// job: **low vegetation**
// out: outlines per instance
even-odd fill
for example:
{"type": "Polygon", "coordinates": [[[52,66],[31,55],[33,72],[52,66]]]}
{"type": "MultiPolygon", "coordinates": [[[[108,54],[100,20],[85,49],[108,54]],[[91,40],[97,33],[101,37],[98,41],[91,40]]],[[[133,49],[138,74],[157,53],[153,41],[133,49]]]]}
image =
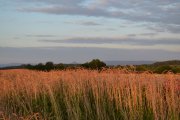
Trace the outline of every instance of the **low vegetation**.
{"type": "Polygon", "coordinates": [[[147,65],[127,65],[123,66],[119,65],[115,66],[109,66],[105,64],[106,63],[98,59],[93,59],[92,61],[81,64],[62,64],[64,63],[55,64],[52,62],[46,62],[45,64],[41,63],[40,63],[36,65],[26,64],[19,66],[14,66],[3,68],[0,69],[26,69],[35,70],[44,71],[59,70],[76,69],[82,68],[85,69],[93,70],[97,70],[101,71],[103,69],[109,69],[109,68],[113,69],[115,68],[125,70],[123,69],[127,69],[128,71],[140,73],[142,72],[149,71],[149,72],[161,74],[169,72],[176,73],[180,73],[180,61],[178,60],[167,61],[161,62],[157,62],[153,64],[147,65]]]}
{"type": "Polygon", "coordinates": [[[180,75],[171,73],[165,74],[153,74],[148,72],[139,74],[120,69],[103,69],[100,71],[96,70],[78,69],[45,72],[41,71],[21,70],[0,70],[0,119],[5,120],[9,119],[12,120],[36,120],[40,119],[51,120],[119,120],[179,120],[180,110],[180,75]]]}

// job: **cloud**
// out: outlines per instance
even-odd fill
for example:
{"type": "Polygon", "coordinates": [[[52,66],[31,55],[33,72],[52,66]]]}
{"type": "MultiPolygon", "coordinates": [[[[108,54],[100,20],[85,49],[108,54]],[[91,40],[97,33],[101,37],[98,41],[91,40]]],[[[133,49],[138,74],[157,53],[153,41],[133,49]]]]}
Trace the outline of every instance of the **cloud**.
{"type": "MultiPolygon", "coordinates": [[[[85,0],[16,0],[16,2],[32,3],[40,3],[50,5],[56,5],[54,4],[63,5],[72,6],[77,5],[83,2],[85,0]]],[[[13,1],[15,0],[11,0],[9,1],[13,1]]]]}
{"type": "Polygon", "coordinates": [[[176,33],[180,33],[180,25],[169,24],[163,25],[165,24],[157,24],[149,25],[151,24],[146,24],[145,27],[150,30],[152,30],[158,32],[165,32],[176,33]]]}
{"type": "Polygon", "coordinates": [[[16,40],[20,39],[20,37],[13,37],[14,40],[16,40]]]}
{"type": "MultiPolygon", "coordinates": [[[[167,39],[168,38],[162,39],[163,38],[159,39],[147,39],[143,38],[145,39],[139,38],[140,39],[136,38],[70,38],[72,39],[56,40],[40,40],[38,41],[43,42],[60,43],[65,43],[82,44],[116,44],[116,45],[118,44],[123,45],[121,44],[128,45],[138,45],[145,46],[162,45],[179,45],[180,47],[180,39],[175,39],[171,38],[167,39]]],[[[145,34],[141,34],[144,35],[150,35],[148,34],[152,35],[149,33],[145,34]]]]}
{"type": "Polygon", "coordinates": [[[63,23],[72,24],[76,24],[86,26],[98,26],[102,25],[102,24],[92,21],[80,21],[76,22],[65,22],[63,23]]]}
{"type": "Polygon", "coordinates": [[[106,30],[111,31],[117,31],[117,29],[115,28],[106,28],[106,30]]]}
{"type": "MultiPolygon", "coordinates": [[[[19,0],[17,1],[22,1],[26,3],[26,4],[35,3],[41,3],[41,6],[35,5],[36,4],[29,6],[27,5],[22,7],[18,7],[17,11],[30,12],[61,15],[86,16],[101,17],[119,19],[126,20],[134,22],[146,22],[151,24],[153,23],[152,27],[149,25],[150,30],[152,30],[158,32],[166,32],[166,31],[174,33],[180,33],[180,1],[178,0],[125,0],[127,1],[119,0],[37,0],[19,0]]],[[[88,23],[84,23],[84,25],[96,25],[98,24],[88,23]]]]}
{"type": "Polygon", "coordinates": [[[158,34],[156,33],[142,33],[138,35],[145,36],[154,36],[158,34]]]}
{"type": "Polygon", "coordinates": [[[33,35],[29,34],[24,36],[29,37],[40,37],[38,38],[44,37],[46,38],[49,37],[47,38],[52,37],[58,37],[55,35],[33,35]]]}
{"type": "MultiPolygon", "coordinates": [[[[52,14],[57,14],[62,15],[60,14],[73,15],[81,15],[88,16],[105,17],[118,18],[125,19],[133,21],[140,21],[155,22],[159,22],[171,24],[180,24],[180,12],[179,14],[180,6],[180,1],[178,0],[145,0],[147,1],[141,0],[128,0],[124,1],[120,0],[94,0],[94,2],[85,2],[88,0],[41,0],[39,2],[46,3],[44,6],[40,7],[25,7],[20,9],[21,11],[32,12],[36,12],[52,14]],[[85,5],[82,3],[86,3],[85,5]]],[[[28,0],[32,2],[37,2],[36,0],[28,0]]]]}
{"type": "Polygon", "coordinates": [[[90,21],[86,21],[86,22],[79,23],[86,26],[96,26],[101,25],[101,24],[94,22],[90,21]]]}
{"type": "Polygon", "coordinates": [[[126,36],[131,37],[136,37],[138,35],[134,34],[129,34],[126,36]]]}
{"type": "Polygon", "coordinates": [[[107,60],[127,60],[129,61],[134,60],[163,60],[176,59],[180,59],[179,52],[174,52],[159,50],[155,49],[153,50],[149,49],[143,50],[145,49],[116,49],[98,48],[90,47],[92,48],[81,47],[83,48],[69,47],[25,47],[21,48],[5,47],[0,47],[0,62],[1,64],[10,63],[38,63],[43,62],[52,61],[56,63],[62,63],[60,62],[66,63],[70,63],[74,61],[81,63],[83,63],[87,61],[89,61],[95,58],[98,58],[104,61],[107,60]]]}
{"type": "Polygon", "coordinates": [[[97,8],[98,9],[90,9],[82,7],[73,6],[69,6],[53,5],[47,5],[49,6],[41,7],[25,8],[20,8],[16,10],[20,11],[29,12],[34,12],[45,13],[50,14],[65,15],[74,15],[89,16],[101,17],[102,16],[106,17],[109,16],[113,16],[105,11],[101,10],[97,8]]]}

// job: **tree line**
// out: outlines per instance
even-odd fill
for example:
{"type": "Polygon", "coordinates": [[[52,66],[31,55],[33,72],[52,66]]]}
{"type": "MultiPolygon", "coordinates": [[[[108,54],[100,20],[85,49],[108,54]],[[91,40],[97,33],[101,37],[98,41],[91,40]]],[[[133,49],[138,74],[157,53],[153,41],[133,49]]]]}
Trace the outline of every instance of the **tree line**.
{"type": "Polygon", "coordinates": [[[87,69],[91,69],[100,70],[104,67],[107,67],[107,65],[102,61],[98,59],[93,59],[92,61],[84,63],[85,64],[65,64],[61,63],[59,64],[55,64],[52,62],[46,62],[45,64],[41,63],[40,63],[36,65],[26,64],[28,65],[23,65],[24,68],[35,70],[47,71],[54,70],[58,70],[71,69],[75,69],[79,67],[87,69]]]}
{"type": "Polygon", "coordinates": [[[167,61],[162,62],[158,62],[148,65],[132,65],[134,66],[129,65],[123,66],[119,65],[115,66],[110,66],[106,65],[106,63],[98,59],[93,59],[92,61],[81,64],[62,64],[64,63],[55,64],[52,62],[46,62],[45,64],[41,63],[34,65],[29,64],[25,64],[20,66],[14,66],[3,68],[4,69],[21,69],[23,68],[32,70],[47,71],[47,72],[53,70],[60,70],[73,69],[82,68],[86,69],[97,70],[101,71],[103,68],[116,69],[116,68],[121,69],[127,69],[128,71],[132,71],[141,73],[142,72],[149,71],[154,73],[158,73],[158,74],[170,72],[175,73],[180,73],[180,62],[179,60],[167,61]]]}

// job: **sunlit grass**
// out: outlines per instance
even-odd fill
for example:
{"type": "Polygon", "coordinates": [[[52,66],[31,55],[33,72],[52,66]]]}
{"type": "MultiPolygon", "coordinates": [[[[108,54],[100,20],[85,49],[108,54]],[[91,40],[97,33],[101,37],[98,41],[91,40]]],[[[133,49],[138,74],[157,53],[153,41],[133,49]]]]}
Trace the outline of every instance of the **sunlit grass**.
{"type": "Polygon", "coordinates": [[[162,74],[162,75],[146,73],[141,74],[125,73],[117,69],[112,70],[105,70],[101,72],[97,71],[83,70],[74,70],[58,71],[46,72],[23,70],[8,70],[0,71],[0,119],[23,119],[34,120],[38,119],[57,120],[155,120],[179,120],[180,114],[180,75],[168,74],[162,74]]]}

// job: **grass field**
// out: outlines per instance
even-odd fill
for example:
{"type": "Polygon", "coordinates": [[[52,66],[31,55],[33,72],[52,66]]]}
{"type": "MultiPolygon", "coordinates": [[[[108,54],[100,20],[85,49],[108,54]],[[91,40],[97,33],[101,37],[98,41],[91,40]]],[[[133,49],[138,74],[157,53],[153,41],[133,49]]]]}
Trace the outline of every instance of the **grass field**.
{"type": "Polygon", "coordinates": [[[53,71],[49,72],[45,72],[25,70],[6,70],[0,71],[0,120],[39,120],[43,119],[48,120],[155,120],[180,120],[180,75],[170,74],[159,74],[143,73],[139,74],[131,73],[126,73],[118,69],[99,71],[82,70],[53,71]]]}

